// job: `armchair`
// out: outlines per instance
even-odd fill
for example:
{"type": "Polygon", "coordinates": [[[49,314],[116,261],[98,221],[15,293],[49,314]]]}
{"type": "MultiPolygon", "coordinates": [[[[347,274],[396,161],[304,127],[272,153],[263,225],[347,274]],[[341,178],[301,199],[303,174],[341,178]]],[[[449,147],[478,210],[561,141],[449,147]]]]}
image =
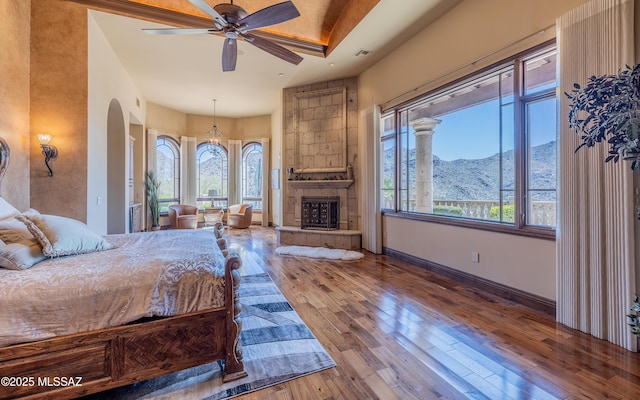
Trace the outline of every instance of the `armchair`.
{"type": "Polygon", "coordinates": [[[227,223],[230,227],[243,229],[247,228],[251,225],[252,215],[252,205],[248,204],[237,204],[235,205],[229,206],[228,211],[227,223]]]}
{"type": "Polygon", "coordinates": [[[198,225],[198,208],[193,206],[187,205],[169,205],[168,213],[170,221],[170,225],[172,229],[196,229],[198,225]]]}

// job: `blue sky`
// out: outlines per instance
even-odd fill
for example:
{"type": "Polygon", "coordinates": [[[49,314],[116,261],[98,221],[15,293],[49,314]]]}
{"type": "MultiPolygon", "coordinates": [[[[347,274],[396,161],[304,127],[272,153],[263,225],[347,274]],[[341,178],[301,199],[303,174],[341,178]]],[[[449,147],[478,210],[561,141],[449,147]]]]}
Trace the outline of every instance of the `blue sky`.
{"type": "MultiPolygon", "coordinates": [[[[435,155],[444,160],[449,161],[457,159],[474,159],[485,158],[496,154],[499,150],[499,106],[496,100],[465,109],[438,117],[443,122],[435,127],[435,133],[433,137],[433,151],[435,155]]],[[[556,139],[556,123],[555,98],[530,105],[531,123],[531,145],[535,146],[546,143],[556,139]]],[[[513,132],[513,105],[503,107],[504,132],[513,132]]],[[[513,150],[513,134],[504,136],[503,150],[513,150]]],[[[414,135],[410,135],[411,146],[415,146],[414,135]]]]}

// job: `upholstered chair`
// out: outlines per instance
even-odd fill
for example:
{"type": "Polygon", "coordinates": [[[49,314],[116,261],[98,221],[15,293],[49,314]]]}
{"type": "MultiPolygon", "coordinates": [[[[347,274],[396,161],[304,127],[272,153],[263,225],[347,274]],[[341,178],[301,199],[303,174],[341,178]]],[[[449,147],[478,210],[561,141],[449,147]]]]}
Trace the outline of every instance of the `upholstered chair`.
{"type": "Polygon", "coordinates": [[[227,225],[234,228],[247,228],[251,225],[252,215],[252,205],[244,203],[240,204],[233,205],[228,207],[227,225]]]}
{"type": "Polygon", "coordinates": [[[193,206],[187,205],[170,205],[168,211],[170,221],[171,229],[196,229],[198,225],[198,208],[193,206]]]}

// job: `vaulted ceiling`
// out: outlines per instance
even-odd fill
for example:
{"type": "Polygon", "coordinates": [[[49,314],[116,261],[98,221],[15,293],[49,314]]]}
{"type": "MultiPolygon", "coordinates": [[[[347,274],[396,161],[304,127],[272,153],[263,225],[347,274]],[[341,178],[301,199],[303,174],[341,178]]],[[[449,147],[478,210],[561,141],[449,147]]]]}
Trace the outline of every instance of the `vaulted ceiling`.
{"type": "MultiPolygon", "coordinates": [[[[296,66],[272,56],[242,41],[238,43],[238,61],[236,71],[222,73],[220,59],[224,37],[220,35],[170,35],[152,36],[141,32],[145,28],[178,27],[213,27],[211,18],[187,0],[69,0],[99,11],[92,14],[124,66],[147,100],[187,113],[210,115],[212,110],[212,98],[217,98],[218,115],[234,117],[270,114],[277,106],[282,88],[357,75],[463,0],[292,0],[301,15],[291,20],[251,32],[271,40],[303,56],[303,61],[296,66]]],[[[280,1],[276,0],[236,0],[232,3],[243,8],[250,14],[280,1]]],[[[214,0],[206,0],[213,8],[218,2],[214,0]]]]}

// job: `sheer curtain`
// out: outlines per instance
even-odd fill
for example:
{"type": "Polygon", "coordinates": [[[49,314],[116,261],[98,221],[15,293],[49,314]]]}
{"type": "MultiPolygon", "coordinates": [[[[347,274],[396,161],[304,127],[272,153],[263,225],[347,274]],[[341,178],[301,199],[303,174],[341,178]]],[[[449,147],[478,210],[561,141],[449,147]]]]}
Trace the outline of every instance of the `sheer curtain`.
{"type": "Polygon", "coordinates": [[[589,76],[615,73],[626,64],[634,64],[634,19],[633,0],[594,0],[560,17],[557,21],[557,33],[559,54],[560,100],[559,174],[559,221],[557,233],[557,320],[561,323],[635,351],[637,347],[637,341],[626,324],[626,314],[632,302],[635,291],[635,270],[633,186],[632,173],[628,162],[604,163],[608,146],[601,143],[592,148],[583,148],[574,154],[581,137],[568,127],[568,100],[564,94],[572,89],[573,83],[584,85],[589,76]]]}
{"type": "Polygon", "coordinates": [[[228,206],[242,202],[242,195],[241,191],[242,183],[242,140],[228,140],[227,144],[228,156],[228,163],[229,167],[228,172],[228,206]]]}
{"type": "Polygon", "coordinates": [[[362,222],[362,248],[379,255],[382,253],[380,200],[379,157],[380,138],[379,127],[380,114],[378,106],[371,106],[361,111],[360,117],[360,121],[362,128],[362,136],[361,145],[359,149],[360,159],[360,171],[358,179],[360,183],[362,196],[361,203],[361,208],[363,217],[362,222]]]}
{"type": "Polygon", "coordinates": [[[262,147],[262,191],[261,189],[262,197],[262,226],[269,226],[269,209],[270,211],[269,193],[270,185],[269,187],[270,173],[270,149],[269,142],[270,142],[268,138],[264,138],[260,140],[262,147]]]}
{"type": "Polygon", "coordinates": [[[161,134],[157,131],[150,128],[147,132],[147,170],[156,172],[157,160],[157,137],[161,134]]]}
{"type": "Polygon", "coordinates": [[[196,154],[197,142],[195,137],[180,136],[180,141],[180,187],[180,203],[196,206],[197,190],[197,178],[196,174],[197,170],[196,163],[196,154]]]}

